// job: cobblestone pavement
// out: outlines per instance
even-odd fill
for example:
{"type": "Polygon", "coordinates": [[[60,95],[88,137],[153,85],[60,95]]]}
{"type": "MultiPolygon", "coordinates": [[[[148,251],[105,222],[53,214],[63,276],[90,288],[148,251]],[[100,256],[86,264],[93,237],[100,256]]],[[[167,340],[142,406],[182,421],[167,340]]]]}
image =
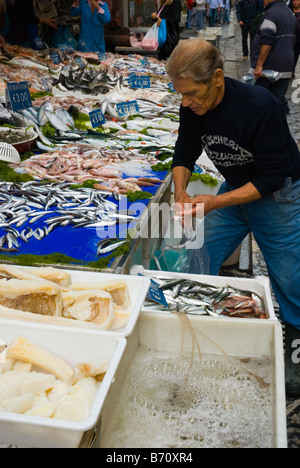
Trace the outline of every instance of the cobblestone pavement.
{"type": "MultiPolygon", "coordinates": [[[[248,71],[250,67],[250,60],[243,61],[241,30],[236,20],[235,12],[232,11],[229,24],[222,25],[222,35],[218,45],[224,58],[224,72],[226,76],[237,79],[241,79],[248,71]]],[[[295,72],[295,76],[291,82],[287,95],[290,111],[287,120],[292,134],[300,147],[300,59],[295,72]]],[[[287,416],[288,448],[300,448],[300,399],[291,398],[287,398],[287,416]]],[[[267,268],[259,248],[254,240],[252,240],[252,269],[251,276],[256,276],[261,275],[268,276],[267,268]]],[[[238,269],[233,269],[227,272],[232,276],[244,276],[246,273],[238,269]]],[[[197,30],[182,33],[182,39],[189,37],[197,36],[197,30]]],[[[278,305],[276,300],[272,291],[272,295],[275,312],[278,311],[278,305]]]]}

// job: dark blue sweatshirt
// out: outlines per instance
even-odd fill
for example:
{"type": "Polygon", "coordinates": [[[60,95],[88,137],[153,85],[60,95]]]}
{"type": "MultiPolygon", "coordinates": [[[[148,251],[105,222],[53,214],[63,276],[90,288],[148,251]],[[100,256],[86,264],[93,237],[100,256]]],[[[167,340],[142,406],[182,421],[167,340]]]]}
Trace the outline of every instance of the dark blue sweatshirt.
{"type": "Polygon", "coordinates": [[[294,67],[294,50],[296,23],[295,16],[289,7],[285,4],[283,0],[274,0],[266,6],[264,14],[262,18],[251,46],[251,67],[255,69],[261,46],[264,45],[269,45],[272,47],[270,53],[265,61],[263,66],[264,70],[274,70],[282,73],[281,78],[291,78],[294,67]]]}
{"type": "Polygon", "coordinates": [[[237,188],[251,181],[262,196],[270,194],[282,188],[286,178],[290,176],[294,182],[300,178],[300,154],[296,143],[290,133],[284,112],[278,100],[267,90],[261,87],[245,84],[230,78],[225,78],[225,94],[220,104],[214,109],[199,117],[191,110],[182,106],[180,110],[180,122],[179,133],[175,148],[172,167],[183,166],[187,168],[192,172],[196,161],[204,150],[219,171],[227,181],[237,188]]]}

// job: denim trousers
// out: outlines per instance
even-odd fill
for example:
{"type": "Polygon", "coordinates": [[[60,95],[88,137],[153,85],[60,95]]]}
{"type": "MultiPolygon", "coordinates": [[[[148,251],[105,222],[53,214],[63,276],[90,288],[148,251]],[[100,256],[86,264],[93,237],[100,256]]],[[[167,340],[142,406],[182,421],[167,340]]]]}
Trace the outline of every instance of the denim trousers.
{"type": "Polygon", "coordinates": [[[192,14],[192,10],[188,9],[187,10],[187,20],[186,27],[187,29],[191,29],[191,24],[192,14]]]}
{"type": "Polygon", "coordinates": [[[218,9],[211,9],[210,7],[209,14],[209,26],[212,27],[215,25],[217,15],[218,11],[218,9]]]}
{"type": "MultiPolygon", "coordinates": [[[[245,204],[232,206],[213,211],[206,216],[204,222],[205,227],[204,236],[204,241],[210,260],[210,275],[218,275],[223,263],[236,249],[251,231],[262,253],[266,263],[271,284],[280,308],[280,317],[282,321],[300,329],[300,179],[292,184],[292,179],[287,177],[284,188],[257,201],[245,204]]],[[[224,193],[236,188],[224,182],[220,189],[219,193],[224,193]]]]}
{"type": "Polygon", "coordinates": [[[205,10],[197,10],[197,30],[203,30],[204,28],[204,18],[205,10]]]}

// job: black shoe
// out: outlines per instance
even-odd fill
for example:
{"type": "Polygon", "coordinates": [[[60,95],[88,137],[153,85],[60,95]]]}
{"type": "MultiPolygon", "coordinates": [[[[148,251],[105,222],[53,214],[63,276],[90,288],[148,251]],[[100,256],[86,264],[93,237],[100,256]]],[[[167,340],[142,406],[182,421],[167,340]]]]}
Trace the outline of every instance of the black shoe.
{"type": "Polygon", "coordinates": [[[290,396],[300,396],[300,330],[293,327],[291,325],[285,324],[285,378],[286,394],[290,396]]]}

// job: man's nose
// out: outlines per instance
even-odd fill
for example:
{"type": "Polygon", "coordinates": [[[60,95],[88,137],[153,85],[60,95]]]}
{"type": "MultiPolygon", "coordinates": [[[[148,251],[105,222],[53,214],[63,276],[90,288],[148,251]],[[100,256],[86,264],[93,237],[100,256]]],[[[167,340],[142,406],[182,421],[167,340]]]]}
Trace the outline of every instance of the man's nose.
{"type": "Polygon", "coordinates": [[[189,106],[191,103],[191,99],[187,96],[182,96],[182,106],[185,107],[189,107],[189,106]]]}

